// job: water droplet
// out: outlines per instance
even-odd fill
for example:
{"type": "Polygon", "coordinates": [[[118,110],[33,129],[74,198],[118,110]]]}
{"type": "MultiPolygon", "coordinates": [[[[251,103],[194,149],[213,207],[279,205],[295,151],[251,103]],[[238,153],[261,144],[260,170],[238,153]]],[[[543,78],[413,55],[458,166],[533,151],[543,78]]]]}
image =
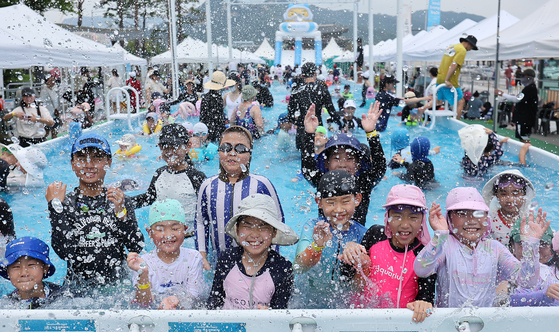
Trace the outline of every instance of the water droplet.
{"type": "Polygon", "coordinates": [[[23,188],[22,191],[22,192],[24,195],[28,195],[29,194],[29,190],[27,188],[23,188]]]}
{"type": "Polygon", "coordinates": [[[11,137],[12,142],[15,144],[19,144],[20,142],[18,138],[14,136],[15,137],[11,137]]]}
{"type": "Polygon", "coordinates": [[[247,171],[247,167],[243,164],[240,165],[241,170],[243,173],[247,171]]]}
{"type": "Polygon", "coordinates": [[[409,70],[409,66],[408,65],[404,65],[402,68],[403,71],[406,72],[409,70]]]}
{"type": "Polygon", "coordinates": [[[43,42],[44,46],[48,48],[49,48],[53,47],[52,43],[49,39],[45,38],[44,37],[43,42]]]}
{"type": "Polygon", "coordinates": [[[18,77],[18,80],[22,81],[23,80],[23,76],[22,75],[18,75],[17,79],[18,77]]]}
{"type": "Polygon", "coordinates": [[[62,203],[59,198],[54,198],[51,202],[52,205],[54,209],[57,213],[62,213],[63,211],[63,207],[62,203]]]}
{"type": "Polygon", "coordinates": [[[554,186],[554,184],[550,182],[548,183],[546,183],[544,189],[546,191],[550,191],[554,186]]]}
{"type": "Polygon", "coordinates": [[[339,231],[342,231],[343,227],[343,224],[339,223],[341,224],[337,224],[336,227],[339,231]]]}
{"type": "Polygon", "coordinates": [[[524,94],[522,93],[520,93],[516,96],[519,101],[523,99],[524,98],[524,94]]]}
{"type": "Polygon", "coordinates": [[[530,211],[534,211],[538,208],[539,204],[539,202],[537,201],[532,201],[530,204],[529,209],[530,211]]]}
{"type": "Polygon", "coordinates": [[[483,218],[485,215],[485,211],[479,210],[477,210],[473,212],[473,217],[478,218],[483,218]]]}
{"type": "Polygon", "coordinates": [[[406,103],[402,98],[399,102],[398,106],[401,107],[405,107],[406,105],[406,103]]]}
{"type": "Polygon", "coordinates": [[[477,75],[475,79],[479,81],[480,79],[481,81],[481,76],[479,75],[477,75]]]}

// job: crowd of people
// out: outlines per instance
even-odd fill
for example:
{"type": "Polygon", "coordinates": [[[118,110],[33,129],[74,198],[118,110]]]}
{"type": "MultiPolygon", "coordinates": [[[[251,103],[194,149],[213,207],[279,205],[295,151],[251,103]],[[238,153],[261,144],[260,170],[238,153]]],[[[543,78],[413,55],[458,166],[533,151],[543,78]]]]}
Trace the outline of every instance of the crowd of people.
{"type": "MultiPolygon", "coordinates": [[[[70,151],[70,165],[80,184],[72,190],[59,180],[48,185],[45,194],[51,228],[50,241],[53,250],[68,266],[61,286],[44,280],[56,273],[46,240],[33,237],[16,238],[12,213],[5,202],[0,201],[0,232],[9,241],[0,265],[0,276],[10,280],[15,290],[6,296],[17,308],[45,308],[65,297],[90,297],[124,289],[133,295],[132,306],[155,309],[409,308],[414,322],[422,322],[433,313],[433,307],[558,305],[559,234],[553,235],[545,211],[533,209],[534,185],[517,169],[509,169],[489,179],[481,193],[473,187],[456,187],[447,194],[445,212],[437,201],[429,205],[423,193],[436,183],[436,171],[429,157],[440,153],[440,147],[431,147],[428,137],[411,138],[407,126],[415,120],[417,103],[431,98],[408,93],[403,99],[391,95],[397,80],[388,74],[380,79],[380,91],[361,118],[354,116],[357,106],[351,94],[339,95],[343,102],[337,111],[327,86],[314,63],[306,63],[291,73],[290,97],[275,129],[265,133],[263,110],[274,103],[257,99],[267,84],[252,84],[252,77],[242,65],[230,66],[228,74],[216,70],[200,88],[207,90],[199,99],[199,80],[187,78],[178,99],[170,101],[171,86],[161,82],[158,70],[149,71],[145,94],[150,109],[141,133],[127,133],[116,142],[120,147],[114,154],[107,139],[95,132],[77,133],[70,151]],[[281,198],[270,179],[251,172],[251,159],[257,151],[254,142],[262,136],[278,134],[278,144],[291,137],[301,155],[301,173],[293,181],[306,180],[316,189],[315,201],[319,214],[304,223],[300,235],[285,222],[294,216],[284,214],[281,198]],[[135,158],[143,149],[135,140],[138,135],[156,136],[161,159],[167,164],[155,170],[147,191],[130,198],[122,186],[107,186],[105,180],[114,158],[135,158]],[[380,202],[370,198],[389,168],[405,183],[393,186],[381,206],[385,211],[383,224],[366,228],[368,208],[380,202]],[[379,134],[387,129],[391,108],[402,105],[408,107],[400,125],[391,132],[391,158],[386,158],[379,134]],[[136,218],[135,209],[149,207],[147,233],[155,249],[145,253],[146,240],[136,218]],[[196,163],[217,157],[219,167],[211,176],[199,171],[196,163]],[[281,254],[280,246],[296,246],[295,258],[291,262],[281,254]],[[197,111],[201,121],[194,125],[186,120],[197,111]],[[361,130],[367,135],[365,144],[352,134],[361,130]]],[[[3,146],[0,165],[8,180],[12,170],[25,175],[18,183],[43,182],[42,169],[48,164],[36,147],[21,148],[39,143],[36,123],[53,126],[48,110],[31,106],[34,91],[24,90],[21,109],[3,116],[22,119],[19,144],[3,146]]],[[[461,163],[466,175],[480,177],[498,162],[504,151],[495,133],[478,125],[470,125],[457,132],[465,153],[461,163]]],[[[476,38],[470,35],[445,54],[447,70],[430,71],[444,85],[441,99],[453,97],[465,51],[475,49],[476,38]]],[[[363,88],[363,106],[372,83],[363,88]]],[[[279,66],[274,79],[286,76],[279,66]]],[[[113,71],[113,84],[118,85],[118,73],[113,71]]],[[[267,82],[265,69],[261,69],[262,81],[267,82]]]]}

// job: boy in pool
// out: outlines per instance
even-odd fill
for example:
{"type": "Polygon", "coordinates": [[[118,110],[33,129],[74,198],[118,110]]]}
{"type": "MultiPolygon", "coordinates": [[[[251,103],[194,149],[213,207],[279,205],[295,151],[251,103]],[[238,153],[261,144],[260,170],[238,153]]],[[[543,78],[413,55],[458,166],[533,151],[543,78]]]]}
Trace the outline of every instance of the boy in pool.
{"type": "Polygon", "coordinates": [[[360,243],[366,231],[365,227],[353,220],[354,213],[361,202],[362,195],[358,190],[354,176],[344,170],[334,170],[325,174],[320,181],[315,199],[318,205],[323,211],[325,217],[309,220],[303,227],[294,262],[294,271],[300,275],[297,279],[297,285],[302,297],[295,301],[297,306],[308,309],[324,309],[345,308],[349,306],[350,292],[350,282],[342,276],[338,256],[342,254],[343,248],[350,242],[360,243]]]}
{"type": "Polygon", "coordinates": [[[49,258],[49,248],[44,242],[37,238],[31,237],[24,237],[11,241],[6,248],[5,258],[0,264],[0,276],[9,280],[16,289],[16,290],[5,296],[21,309],[35,309],[46,306],[54,301],[62,295],[62,287],[56,284],[42,280],[51,276],[55,273],[55,268],[49,258]]]}
{"type": "Polygon", "coordinates": [[[202,256],[198,251],[182,247],[187,229],[183,208],[177,200],[169,199],[156,202],[151,206],[149,213],[149,226],[146,230],[157,248],[149,253],[141,255],[132,252],[128,254],[128,266],[135,272],[133,278],[136,289],[135,301],[143,306],[147,306],[155,300],[156,304],[161,303],[158,309],[192,308],[195,300],[200,297],[203,289],[203,279],[202,256]]]}
{"type": "Polygon", "coordinates": [[[115,156],[117,156],[126,158],[130,158],[137,157],[136,154],[142,149],[141,145],[137,144],[135,136],[131,134],[124,134],[121,139],[115,142],[119,145],[119,149],[115,152],[115,156]]]}
{"type": "Polygon", "coordinates": [[[159,140],[159,146],[163,160],[168,164],[157,169],[146,192],[132,198],[133,205],[136,209],[152,205],[156,200],[175,199],[179,201],[183,207],[188,228],[188,237],[193,236],[197,197],[198,191],[202,183],[206,178],[205,174],[191,166],[188,159],[188,145],[190,137],[186,128],[180,124],[174,123],[163,127],[159,140]]]}
{"type": "MultiPolygon", "coordinates": [[[[317,158],[324,149],[328,141],[328,132],[325,127],[321,126],[318,126],[315,132],[314,139],[314,153],[315,159],[317,158]]],[[[292,182],[296,182],[304,179],[303,171],[299,171],[296,177],[291,180],[292,182]]]]}
{"type": "Polygon", "coordinates": [[[359,307],[372,308],[407,308],[414,311],[413,320],[421,323],[432,311],[435,294],[436,275],[425,278],[420,278],[414,273],[413,266],[415,258],[430,240],[427,224],[427,208],[424,194],[418,187],[411,185],[396,185],[391,189],[383,206],[386,210],[384,218],[384,226],[374,225],[367,231],[361,243],[350,242],[345,247],[342,256],[344,274],[355,281],[357,287],[363,291],[356,299],[356,303],[359,307]]]}
{"type": "Polygon", "coordinates": [[[163,122],[162,121],[158,119],[158,115],[154,112],[151,112],[146,115],[146,120],[143,124],[142,132],[141,135],[147,136],[160,132],[163,126],[163,122]]]}
{"type": "Polygon", "coordinates": [[[316,158],[314,152],[314,138],[319,122],[315,115],[313,103],[304,119],[305,135],[302,141],[301,158],[301,165],[304,177],[316,188],[322,176],[329,171],[336,170],[345,170],[355,176],[358,191],[362,196],[362,203],[357,206],[353,219],[360,224],[365,225],[367,212],[373,187],[377,185],[385,173],[387,165],[382,146],[380,142],[379,135],[375,128],[377,120],[382,112],[379,103],[370,106],[368,113],[362,115],[361,122],[366,135],[371,155],[371,159],[366,156],[358,139],[344,133],[333,135],[326,144],[324,149],[316,158]]]}
{"type": "Polygon", "coordinates": [[[459,187],[450,191],[446,200],[446,217],[442,214],[440,205],[433,203],[429,213],[429,222],[434,232],[434,236],[417,257],[414,264],[415,273],[420,277],[427,277],[437,273],[436,306],[442,308],[447,307],[456,308],[465,306],[484,307],[493,307],[497,296],[496,287],[503,281],[515,281],[520,287],[529,289],[538,284],[540,276],[540,266],[536,263],[539,259],[539,248],[540,240],[549,226],[550,221],[546,222],[546,215],[540,207],[536,217],[530,215],[528,219],[522,217],[521,228],[521,237],[523,241],[523,259],[519,262],[499,241],[488,239],[490,227],[487,213],[489,209],[477,189],[469,187],[459,187]]]}
{"type": "Polygon", "coordinates": [[[297,243],[298,237],[292,229],[282,222],[282,217],[274,201],[270,196],[262,194],[253,194],[240,201],[237,213],[227,222],[226,233],[234,239],[238,246],[232,247],[223,252],[219,257],[216,268],[212,289],[207,303],[208,309],[286,309],[290,298],[293,286],[293,271],[291,262],[272,249],[272,245],[279,245],[288,246],[297,243]]]}
{"type": "Polygon", "coordinates": [[[536,194],[533,184],[517,170],[508,170],[498,174],[489,180],[483,188],[482,195],[486,203],[490,208],[489,216],[491,224],[491,234],[492,238],[499,241],[505,246],[509,246],[509,235],[514,224],[518,219],[529,216],[531,202],[536,194]]]}
{"type": "Polygon", "coordinates": [[[51,236],[52,247],[59,257],[67,262],[68,266],[65,283],[79,283],[75,290],[80,291],[89,290],[87,286],[95,287],[113,285],[126,278],[126,250],[139,253],[142,249],[144,238],[138,226],[131,199],[118,188],[108,188],[104,186],[105,176],[112,163],[112,156],[109,144],[106,139],[95,133],[88,133],[81,136],[74,142],[71,152],[71,162],[72,168],[79,180],[79,186],[66,195],[66,185],[61,182],[54,182],[47,187],[46,194],[52,231],[51,236]]]}

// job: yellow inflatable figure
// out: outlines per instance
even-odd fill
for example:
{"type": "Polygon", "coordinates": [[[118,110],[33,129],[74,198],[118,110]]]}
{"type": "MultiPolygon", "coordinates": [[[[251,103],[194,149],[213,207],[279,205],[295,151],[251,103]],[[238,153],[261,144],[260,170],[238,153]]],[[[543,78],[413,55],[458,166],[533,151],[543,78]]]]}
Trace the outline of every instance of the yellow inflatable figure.
{"type": "Polygon", "coordinates": [[[133,157],[137,157],[136,154],[142,149],[141,145],[137,145],[134,135],[130,134],[126,134],[119,140],[115,142],[121,147],[116,151],[115,156],[128,158],[133,157]]]}

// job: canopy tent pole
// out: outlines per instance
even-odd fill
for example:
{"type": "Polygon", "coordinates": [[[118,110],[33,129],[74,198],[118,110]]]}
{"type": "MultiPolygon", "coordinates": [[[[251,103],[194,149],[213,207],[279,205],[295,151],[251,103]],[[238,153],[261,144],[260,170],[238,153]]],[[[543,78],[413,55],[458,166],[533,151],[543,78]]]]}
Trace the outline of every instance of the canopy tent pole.
{"type": "Polygon", "coordinates": [[[176,15],[175,4],[175,0],[169,0],[169,6],[170,28],[170,41],[172,60],[171,64],[172,82],[172,92],[173,98],[175,101],[178,97],[179,86],[178,81],[178,66],[176,53],[177,43],[176,15]]]}
{"type": "MultiPolygon", "coordinates": [[[[357,59],[357,46],[358,16],[358,3],[356,0],[354,4],[353,21],[353,41],[354,57],[356,61],[357,59]]],[[[357,82],[357,64],[354,60],[353,72],[354,84],[354,89],[356,89],[355,85],[357,82]]]]}
{"type": "Polygon", "coordinates": [[[396,79],[401,83],[396,85],[396,97],[403,97],[402,91],[403,79],[403,64],[402,66],[403,58],[403,24],[404,26],[403,7],[402,0],[398,0],[397,3],[397,46],[396,75],[396,79]]]}
{"type": "MultiPolygon", "coordinates": [[[[371,71],[374,72],[374,65],[373,67],[374,62],[373,57],[374,39],[373,12],[373,6],[372,4],[373,0],[369,0],[369,27],[368,25],[369,34],[369,79],[371,79],[371,71]]],[[[374,74],[372,78],[373,80],[374,83],[374,74]]]]}
{"type": "MultiPolygon", "coordinates": [[[[496,49],[495,72],[495,89],[498,89],[499,85],[499,50],[500,28],[500,12],[501,2],[502,1],[498,0],[497,24],[496,45],[496,49]]],[[[497,128],[498,114],[498,107],[497,102],[498,98],[497,94],[494,94],[493,119],[493,132],[497,133],[496,132],[497,128]]]]}
{"type": "Polygon", "coordinates": [[[227,0],[227,19],[228,39],[228,54],[229,56],[228,61],[231,62],[232,60],[232,34],[231,15],[231,4],[230,0],[227,0]]]}
{"type": "Polygon", "coordinates": [[[213,65],[212,42],[211,18],[211,15],[210,0],[206,0],[206,21],[207,37],[208,59],[208,71],[210,78],[214,70],[213,65]]]}

